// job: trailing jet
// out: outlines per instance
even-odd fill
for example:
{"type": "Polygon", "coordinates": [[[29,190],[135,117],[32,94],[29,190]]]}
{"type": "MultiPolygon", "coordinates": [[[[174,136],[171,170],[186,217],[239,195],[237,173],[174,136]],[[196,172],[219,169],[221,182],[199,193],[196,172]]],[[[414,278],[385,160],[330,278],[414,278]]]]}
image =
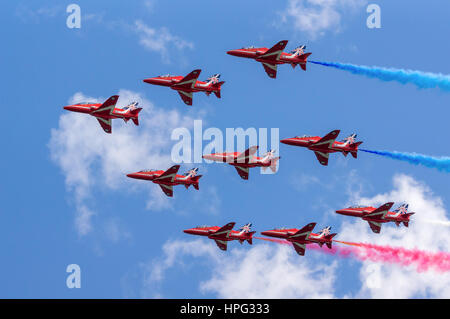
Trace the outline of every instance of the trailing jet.
{"type": "Polygon", "coordinates": [[[389,202],[377,208],[369,206],[354,206],[336,211],[336,213],[349,216],[359,217],[368,222],[371,229],[374,233],[380,233],[381,225],[388,222],[394,222],[398,226],[402,223],[407,227],[409,226],[410,216],[414,214],[414,212],[408,213],[408,204],[404,204],[400,206],[392,212],[388,210],[390,210],[394,203],[393,202],[389,202]]]}
{"type": "Polygon", "coordinates": [[[276,78],[277,72],[277,65],[282,64],[290,64],[294,68],[298,65],[304,70],[306,71],[307,58],[312,54],[310,53],[304,53],[305,45],[300,46],[289,53],[282,52],[289,41],[286,40],[282,40],[269,49],[264,47],[257,48],[252,46],[234,50],[227,51],[226,53],[234,56],[253,59],[258,62],[261,62],[268,76],[272,78],[276,78]]]}
{"type": "Polygon", "coordinates": [[[106,133],[112,133],[111,119],[121,118],[126,122],[131,119],[137,127],[139,124],[138,116],[142,108],[138,107],[137,108],[138,102],[134,102],[128,105],[122,109],[115,107],[119,96],[117,95],[112,96],[102,104],[100,103],[78,103],[73,105],[65,106],[64,109],[75,112],[84,113],[91,115],[97,118],[100,125],[106,133]]]}
{"type": "Polygon", "coordinates": [[[235,167],[240,177],[245,180],[248,180],[249,174],[249,168],[256,167],[262,167],[264,171],[268,168],[270,168],[272,172],[276,172],[277,168],[277,163],[280,158],[274,156],[275,151],[273,150],[266,153],[263,157],[259,157],[255,156],[256,151],[258,150],[258,146],[253,146],[241,153],[239,152],[231,152],[217,153],[201,156],[205,159],[214,161],[219,162],[225,162],[235,167]]]}
{"type": "Polygon", "coordinates": [[[221,87],[225,82],[220,80],[220,74],[216,74],[212,76],[204,81],[199,81],[197,80],[201,72],[201,69],[196,69],[184,77],[182,76],[164,75],[142,80],[146,83],[163,86],[166,86],[178,92],[182,100],[188,105],[192,105],[194,92],[205,92],[208,97],[213,92],[217,98],[221,98],[221,87]]]}
{"type": "Polygon", "coordinates": [[[280,238],[284,239],[292,243],[293,246],[297,253],[302,256],[305,254],[306,245],[309,244],[317,243],[321,248],[324,243],[330,250],[332,247],[332,240],[336,233],[330,234],[331,226],[329,226],[321,230],[318,234],[312,233],[313,230],[317,223],[310,223],[299,230],[295,228],[288,229],[286,228],[282,228],[266,231],[261,232],[261,234],[266,236],[280,238]]]}
{"type": "Polygon", "coordinates": [[[227,244],[229,241],[238,240],[242,244],[245,240],[252,246],[252,238],[255,232],[256,231],[251,231],[251,222],[243,226],[238,231],[232,230],[236,223],[231,222],[222,227],[214,226],[200,226],[193,228],[184,230],[184,232],[188,234],[206,236],[209,238],[214,240],[218,247],[222,250],[227,251],[227,244]]]}
{"type": "Polygon", "coordinates": [[[183,175],[178,175],[177,173],[181,165],[174,165],[165,171],[161,170],[156,170],[152,169],[148,170],[143,170],[135,173],[127,174],[127,177],[138,179],[147,180],[159,185],[164,193],[169,197],[173,197],[173,186],[178,185],[184,185],[188,189],[191,185],[197,190],[199,190],[199,180],[203,175],[197,175],[198,168],[194,168],[183,175]]]}
{"type": "Polygon", "coordinates": [[[315,136],[309,136],[305,135],[281,140],[282,143],[290,145],[305,147],[313,151],[321,165],[328,166],[329,153],[340,152],[346,157],[349,153],[355,158],[357,158],[358,147],[363,141],[355,142],[357,134],[352,134],[343,140],[341,141],[335,141],[341,130],[334,130],[323,137],[315,136]]]}

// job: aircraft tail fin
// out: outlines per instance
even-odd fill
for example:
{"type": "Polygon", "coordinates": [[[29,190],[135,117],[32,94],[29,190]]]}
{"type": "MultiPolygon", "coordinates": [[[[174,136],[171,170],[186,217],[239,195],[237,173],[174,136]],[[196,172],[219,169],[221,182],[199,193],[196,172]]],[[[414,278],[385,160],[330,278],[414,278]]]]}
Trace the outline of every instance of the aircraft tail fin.
{"type": "Polygon", "coordinates": [[[255,231],[250,232],[248,234],[249,238],[246,239],[249,244],[252,245],[252,239],[253,235],[257,232],[255,231]]]}
{"type": "Polygon", "coordinates": [[[213,84],[214,91],[213,91],[217,98],[221,98],[221,87],[225,82],[226,81],[223,81],[213,84]]]}
{"type": "Polygon", "coordinates": [[[143,109],[141,108],[138,108],[131,110],[130,113],[131,114],[135,116],[132,118],[133,123],[137,126],[139,125],[139,112],[143,109]]]}
{"type": "Polygon", "coordinates": [[[191,178],[191,179],[194,183],[193,182],[193,187],[197,190],[199,190],[199,179],[203,176],[201,175],[197,175],[191,178]]]}
{"type": "Polygon", "coordinates": [[[360,141],[355,143],[354,143],[349,146],[352,150],[351,153],[354,158],[357,158],[357,153],[359,145],[360,145],[364,142],[360,141]]]}
{"type": "Polygon", "coordinates": [[[330,241],[328,242],[327,243],[327,247],[331,249],[332,243],[333,238],[337,235],[337,233],[333,233],[331,234],[326,236],[326,239],[330,241]]]}
{"type": "Polygon", "coordinates": [[[305,71],[306,71],[307,58],[311,55],[310,51],[309,53],[305,53],[299,56],[299,60],[300,59],[304,60],[300,63],[299,64],[301,68],[305,71]]]}
{"type": "Polygon", "coordinates": [[[409,213],[407,213],[403,215],[403,216],[407,218],[407,221],[404,221],[403,223],[405,227],[409,227],[409,220],[411,215],[416,214],[413,212],[409,213]]]}
{"type": "Polygon", "coordinates": [[[277,170],[277,163],[280,158],[281,157],[276,157],[272,159],[271,158],[270,168],[273,173],[275,173],[277,170]]]}

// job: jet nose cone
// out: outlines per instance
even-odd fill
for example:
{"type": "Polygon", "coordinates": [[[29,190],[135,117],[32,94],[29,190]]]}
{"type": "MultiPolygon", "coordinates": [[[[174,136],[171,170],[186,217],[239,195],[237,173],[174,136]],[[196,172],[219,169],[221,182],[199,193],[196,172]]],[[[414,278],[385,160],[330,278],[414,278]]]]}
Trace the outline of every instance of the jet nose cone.
{"type": "Polygon", "coordinates": [[[136,173],[130,173],[126,175],[127,177],[132,178],[136,178],[136,173]]]}
{"type": "Polygon", "coordinates": [[[75,108],[72,106],[65,106],[62,108],[69,111],[73,111],[75,108]]]}
{"type": "Polygon", "coordinates": [[[345,209],[340,209],[342,210],[336,210],[336,213],[341,214],[343,214],[345,211],[345,209]]]}
{"type": "Polygon", "coordinates": [[[235,56],[238,56],[238,54],[237,50],[230,50],[226,52],[227,54],[235,56]]]}
{"type": "Polygon", "coordinates": [[[270,236],[272,232],[270,231],[264,231],[260,233],[265,236],[270,236]]]}
{"type": "Polygon", "coordinates": [[[186,229],[182,231],[185,233],[188,234],[194,234],[194,233],[193,229],[186,229]]]}
{"type": "Polygon", "coordinates": [[[280,142],[284,144],[288,144],[288,139],[284,139],[280,140],[280,142]]]}

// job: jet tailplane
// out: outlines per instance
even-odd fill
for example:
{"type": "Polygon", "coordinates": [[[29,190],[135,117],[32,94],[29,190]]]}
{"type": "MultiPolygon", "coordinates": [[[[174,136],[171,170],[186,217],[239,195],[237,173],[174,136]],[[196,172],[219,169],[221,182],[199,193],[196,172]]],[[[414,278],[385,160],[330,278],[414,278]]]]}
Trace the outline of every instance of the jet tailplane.
{"type": "Polygon", "coordinates": [[[271,160],[270,168],[273,173],[275,173],[277,170],[277,163],[280,158],[281,157],[276,157],[272,159],[271,160]]]}
{"type": "Polygon", "coordinates": [[[137,126],[139,125],[139,117],[138,119],[139,113],[142,109],[143,108],[138,108],[131,110],[130,113],[131,114],[135,116],[132,118],[133,123],[137,126]]]}
{"type": "Polygon", "coordinates": [[[195,189],[198,190],[199,190],[199,179],[203,176],[201,175],[197,175],[191,178],[191,179],[193,182],[193,184],[192,184],[195,189]]]}
{"type": "Polygon", "coordinates": [[[221,86],[226,82],[222,81],[217,83],[212,85],[212,86],[214,89],[213,93],[215,94],[217,98],[221,98],[221,86]]]}

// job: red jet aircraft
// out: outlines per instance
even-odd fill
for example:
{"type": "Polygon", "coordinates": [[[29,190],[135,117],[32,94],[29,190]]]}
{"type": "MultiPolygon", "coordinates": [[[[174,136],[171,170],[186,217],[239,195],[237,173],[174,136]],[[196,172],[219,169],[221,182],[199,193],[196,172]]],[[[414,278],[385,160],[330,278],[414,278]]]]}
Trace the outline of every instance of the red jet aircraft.
{"type": "Polygon", "coordinates": [[[242,244],[245,240],[252,246],[252,237],[255,232],[251,230],[251,223],[247,224],[242,227],[238,231],[232,230],[236,223],[231,222],[222,227],[214,226],[200,226],[193,228],[184,230],[185,233],[189,234],[205,236],[209,238],[214,240],[218,247],[222,250],[227,251],[227,242],[234,240],[238,240],[242,244]]]}
{"type": "Polygon", "coordinates": [[[271,172],[276,172],[277,168],[277,163],[280,157],[274,157],[274,149],[268,152],[262,157],[258,157],[254,155],[258,149],[258,146],[252,146],[244,152],[231,152],[217,153],[201,156],[205,159],[214,161],[219,162],[225,162],[235,167],[238,173],[243,180],[248,180],[249,174],[249,168],[256,167],[262,167],[265,171],[268,167],[273,171],[271,172]]]}
{"type": "Polygon", "coordinates": [[[147,180],[159,185],[164,193],[169,197],[173,197],[173,186],[178,185],[184,185],[187,190],[191,184],[197,190],[199,190],[199,180],[203,175],[196,175],[199,168],[195,168],[191,170],[184,175],[178,175],[177,173],[181,165],[175,165],[165,171],[161,170],[143,170],[135,173],[127,174],[127,177],[138,179],[147,180]]]}
{"type": "Polygon", "coordinates": [[[138,102],[134,102],[130,104],[122,109],[118,108],[115,108],[119,96],[117,95],[112,96],[102,104],[98,103],[78,103],[73,105],[65,106],[64,109],[75,112],[84,113],[91,115],[97,118],[98,122],[106,133],[112,133],[111,119],[121,118],[126,122],[131,119],[135,125],[139,125],[138,117],[139,113],[143,108],[137,108],[138,102]]]}
{"type": "Polygon", "coordinates": [[[392,212],[389,211],[394,204],[393,202],[389,202],[377,208],[369,206],[368,207],[362,206],[355,206],[335,211],[336,213],[349,216],[359,217],[368,222],[371,229],[375,233],[380,233],[382,223],[393,222],[398,226],[402,223],[407,227],[409,226],[410,217],[415,212],[407,213],[408,208],[408,204],[404,204],[400,206],[392,212]]]}
{"type": "Polygon", "coordinates": [[[332,247],[332,240],[336,233],[330,234],[331,227],[329,226],[321,230],[318,234],[312,233],[312,231],[316,225],[316,223],[310,223],[299,230],[295,228],[289,229],[283,228],[277,229],[261,232],[261,234],[266,236],[280,238],[284,239],[292,243],[297,253],[302,256],[305,254],[306,245],[309,244],[317,243],[321,248],[324,243],[330,250],[332,247]]]}
{"type": "Polygon", "coordinates": [[[349,152],[354,158],[358,158],[357,157],[358,146],[363,142],[355,142],[356,134],[352,134],[340,142],[335,140],[339,134],[341,130],[334,130],[323,137],[315,136],[297,136],[293,138],[289,138],[281,140],[282,143],[290,145],[305,147],[315,152],[315,154],[321,165],[328,166],[329,153],[340,152],[345,156],[347,156],[349,152]]]}
{"type": "Polygon", "coordinates": [[[306,71],[307,58],[312,54],[310,53],[303,53],[306,46],[302,45],[289,53],[282,52],[288,43],[287,39],[279,42],[270,49],[264,47],[258,48],[252,46],[250,47],[245,47],[241,49],[231,50],[227,52],[228,54],[239,57],[250,58],[262,63],[265,70],[269,77],[276,78],[277,72],[277,65],[282,64],[290,64],[294,69],[296,65],[300,65],[301,68],[306,71]]]}
{"type": "Polygon", "coordinates": [[[192,105],[194,92],[205,92],[208,97],[213,92],[217,98],[221,98],[221,87],[225,82],[223,81],[219,82],[220,74],[216,74],[204,81],[198,81],[197,79],[201,73],[201,69],[196,69],[184,77],[180,76],[165,75],[151,78],[144,79],[143,81],[147,83],[157,85],[170,87],[171,89],[176,90],[179,94],[182,100],[188,105],[192,105]]]}

